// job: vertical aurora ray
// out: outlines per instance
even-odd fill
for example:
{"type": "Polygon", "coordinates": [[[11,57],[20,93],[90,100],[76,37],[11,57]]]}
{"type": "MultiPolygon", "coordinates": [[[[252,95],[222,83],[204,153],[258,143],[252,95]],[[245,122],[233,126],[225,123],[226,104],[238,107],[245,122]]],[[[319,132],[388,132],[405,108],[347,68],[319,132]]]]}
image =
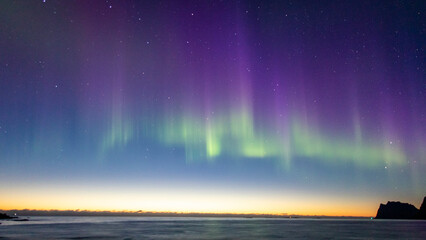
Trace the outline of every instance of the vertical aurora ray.
{"type": "Polygon", "coordinates": [[[132,139],[135,131],[132,125],[131,121],[124,111],[125,101],[124,103],[123,88],[121,81],[120,81],[123,77],[119,76],[118,80],[113,81],[115,85],[113,93],[110,115],[110,121],[107,122],[108,128],[103,138],[101,146],[101,151],[104,153],[108,151],[108,149],[114,148],[116,147],[121,148],[125,147],[128,142],[132,139]]]}

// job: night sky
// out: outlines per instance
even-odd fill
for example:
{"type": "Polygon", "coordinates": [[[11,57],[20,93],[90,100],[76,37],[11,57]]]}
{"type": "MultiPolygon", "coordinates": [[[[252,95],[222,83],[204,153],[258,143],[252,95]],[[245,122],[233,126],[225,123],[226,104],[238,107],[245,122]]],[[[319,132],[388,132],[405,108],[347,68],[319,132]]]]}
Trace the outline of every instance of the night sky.
{"type": "Polygon", "coordinates": [[[426,84],[425,72],[426,6],[425,1],[111,1],[5,1],[0,3],[0,209],[69,209],[312,214],[374,216],[381,201],[398,200],[419,206],[426,192],[426,84]]]}

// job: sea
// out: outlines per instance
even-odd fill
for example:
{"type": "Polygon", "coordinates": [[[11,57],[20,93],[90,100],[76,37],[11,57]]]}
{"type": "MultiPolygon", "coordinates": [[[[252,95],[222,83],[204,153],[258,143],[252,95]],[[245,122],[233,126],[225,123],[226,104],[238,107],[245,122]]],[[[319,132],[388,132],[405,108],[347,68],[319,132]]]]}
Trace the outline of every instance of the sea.
{"type": "Polygon", "coordinates": [[[31,216],[28,221],[22,221],[0,220],[0,239],[118,239],[123,240],[146,239],[352,239],[407,239],[426,240],[426,221],[420,220],[387,220],[365,219],[331,219],[281,218],[221,218],[215,217],[211,218],[203,217],[76,217],[44,216],[31,216]]]}

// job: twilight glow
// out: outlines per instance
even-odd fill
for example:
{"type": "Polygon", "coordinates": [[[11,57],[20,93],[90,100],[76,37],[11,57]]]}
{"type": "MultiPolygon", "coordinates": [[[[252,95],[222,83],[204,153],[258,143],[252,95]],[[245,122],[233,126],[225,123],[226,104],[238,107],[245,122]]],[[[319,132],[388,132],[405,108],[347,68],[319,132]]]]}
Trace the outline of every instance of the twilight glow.
{"type": "Polygon", "coordinates": [[[424,38],[426,6],[420,1],[407,2],[385,1],[379,4],[368,1],[325,2],[259,1],[47,1],[25,2],[5,1],[0,2],[0,179],[0,209],[68,209],[256,213],[274,213],[373,216],[380,201],[399,200],[419,204],[426,191],[426,101],[424,38]]]}

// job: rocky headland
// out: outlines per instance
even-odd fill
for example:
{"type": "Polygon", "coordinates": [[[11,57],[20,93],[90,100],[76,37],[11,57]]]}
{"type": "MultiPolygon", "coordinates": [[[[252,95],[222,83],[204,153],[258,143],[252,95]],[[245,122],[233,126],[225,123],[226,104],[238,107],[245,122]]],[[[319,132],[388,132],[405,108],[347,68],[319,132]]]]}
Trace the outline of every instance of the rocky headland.
{"type": "Polygon", "coordinates": [[[385,204],[380,204],[377,214],[375,218],[378,219],[426,219],[426,197],[424,197],[423,202],[420,208],[420,210],[411,204],[407,203],[395,202],[390,201],[385,204]]]}
{"type": "Polygon", "coordinates": [[[0,219],[11,219],[14,218],[9,216],[9,215],[2,213],[0,213],[0,219]]]}

